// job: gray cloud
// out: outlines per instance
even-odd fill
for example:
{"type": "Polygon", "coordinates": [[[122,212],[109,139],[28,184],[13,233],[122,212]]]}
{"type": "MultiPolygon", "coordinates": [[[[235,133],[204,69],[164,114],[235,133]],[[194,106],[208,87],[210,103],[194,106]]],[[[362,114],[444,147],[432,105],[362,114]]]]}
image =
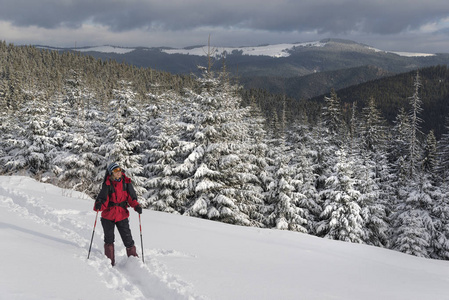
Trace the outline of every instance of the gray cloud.
{"type": "Polygon", "coordinates": [[[207,26],[227,27],[231,26],[272,31],[315,30],[320,32],[339,33],[351,31],[386,34],[398,33],[408,28],[416,28],[430,21],[449,16],[449,2],[444,0],[432,1],[399,0],[395,1],[326,0],[276,1],[255,0],[251,1],[232,0],[222,1],[206,1],[194,0],[188,1],[152,0],[148,1],[136,0],[95,0],[1,0],[0,19],[9,21],[18,26],[34,26],[46,28],[53,28],[61,26],[77,27],[88,21],[105,25],[116,31],[157,27],[174,30],[207,26]]]}
{"type": "MultiPolygon", "coordinates": [[[[274,1],[260,0],[219,0],[61,0],[0,0],[0,21],[5,21],[25,30],[31,26],[44,29],[81,28],[87,24],[104,26],[112,33],[118,33],[137,30],[150,34],[163,32],[182,37],[188,30],[200,32],[205,28],[211,28],[224,34],[232,32],[238,37],[237,31],[246,32],[248,36],[252,31],[274,36],[278,34],[305,36],[312,32],[319,36],[377,36],[398,34],[417,29],[426,24],[438,21],[449,16],[449,0],[396,0],[392,1],[382,0],[278,0],[274,1]]],[[[447,33],[444,28],[438,33],[443,34],[447,33]]]]}

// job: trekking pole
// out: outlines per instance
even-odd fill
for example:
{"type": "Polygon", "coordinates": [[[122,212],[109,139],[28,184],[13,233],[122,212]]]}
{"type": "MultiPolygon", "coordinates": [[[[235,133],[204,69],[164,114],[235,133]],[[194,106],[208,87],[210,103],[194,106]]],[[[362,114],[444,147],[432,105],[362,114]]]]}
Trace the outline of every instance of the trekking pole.
{"type": "Polygon", "coordinates": [[[87,258],[88,260],[90,255],[91,249],[92,244],[95,231],[97,221],[98,213],[100,211],[97,211],[94,225],[93,230],[92,236],[89,249],[88,256],[87,258]]]}
{"type": "Polygon", "coordinates": [[[143,242],[142,233],[141,218],[140,213],[139,215],[139,219],[140,235],[141,240],[142,256],[142,260],[144,264],[144,257],[143,242]]]}

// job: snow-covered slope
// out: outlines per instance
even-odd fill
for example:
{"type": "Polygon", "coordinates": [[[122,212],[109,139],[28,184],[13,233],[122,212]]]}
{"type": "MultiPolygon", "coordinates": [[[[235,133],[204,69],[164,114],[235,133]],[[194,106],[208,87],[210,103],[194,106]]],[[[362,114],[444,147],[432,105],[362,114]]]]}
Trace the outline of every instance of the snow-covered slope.
{"type": "MultiPolygon", "coordinates": [[[[379,248],[322,239],[298,233],[235,226],[198,219],[145,210],[141,216],[143,235],[145,263],[139,258],[127,258],[120,238],[116,237],[116,254],[117,265],[113,268],[103,255],[102,228],[98,220],[91,255],[87,261],[88,249],[96,214],[92,209],[93,200],[81,193],[60,189],[49,184],[40,183],[26,177],[2,177],[0,179],[0,266],[0,299],[228,299],[307,299],[378,300],[449,299],[449,262],[418,258],[379,248]]],[[[138,250],[141,255],[138,215],[131,211],[131,227],[138,250]]]]}
{"type": "MultiPolygon", "coordinates": [[[[106,46],[100,46],[90,47],[80,48],[76,49],[77,51],[84,52],[89,52],[93,51],[105,53],[112,53],[123,54],[131,52],[135,50],[135,48],[127,48],[115,46],[110,46],[104,45],[106,46]]],[[[74,50],[76,50],[75,49],[71,49],[74,50]]]]}
{"type": "Polygon", "coordinates": [[[137,49],[134,48],[123,47],[106,45],[100,46],[92,46],[77,48],[59,48],[48,46],[44,46],[38,45],[37,48],[60,51],[69,50],[77,51],[82,52],[93,52],[106,53],[125,54],[133,51],[137,49]]]}
{"type": "MultiPolygon", "coordinates": [[[[297,43],[287,43],[267,45],[255,46],[231,47],[216,47],[212,46],[211,48],[218,57],[225,52],[229,54],[236,52],[250,56],[267,56],[277,58],[286,57],[290,56],[290,52],[295,48],[320,48],[325,46],[329,43],[327,40],[317,41],[297,43]]],[[[92,46],[73,49],[64,49],[40,46],[39,47],[51,50],[74,50],[82,52],[91,52],[108,53],[125,54],[135,50],[138,48],[113,46],[105,45],[107,46],[92,46]]],[[[169,54],[178,54],[202,56],[207,56],[208,50],[208,46],[195,46],[197,47],[175,48],[162,48],[162,52],[169,54]]],[[[400,56],[413,57],[420,57],[433,56],[436,54],[422,53],[403,52],[385,51],[352,42],[352,44],[357,45],[367,50],[371,50],[375,52],[393,53],[400,56]]],[[[148,48],[139,47],[142,49],[150,49],[148,48]]]]}
{"type": "MultiPolygon", "coordinates": [[[[225,52],[228,53],[238,52],[243,55],[258,56],[268,56],[277,58],[290,56],[292,50],[296,48],[320,48],[329,44],[329,42],[324,40],[322,41],[306,42],[302,43],[286,44],[279,44],[259,46],[249,47],[213,47],[215,54],[220,55],[225,52]]],[[[192,47],[194,48],[174,49],[165,49],[163,51],[169,54],[184,54],[191,55],[206,56],[208,51],[207,47],[192,47]]],[[[361,49],[366,50],[371,50],[375,52],[393,53],[400,56],[413,57],[420,57],[433,56],[436,54],[420,53],[402,52],[384,51],[352,42],[349,42],[361,49]]]]}
{"type": "MultiPolygon", "coordinates": [[[[247,47],[212,47],[216,54],[228,53],[232,53],[235,51],[239,52],[243,55],[261,56],[280,57],[286,57],[290,55],[289,51],[296,47],[322,47],[327,43],[323,43],[318,41],[314,42],[291,44],[280,44],[259,46],[247,47]]],[[[162,50],[169,54],[186,54],[191,55],[206,56],[208,51],[207,47],[199,46],[199,47],[179,49],[168,49],[162,50]]]]}

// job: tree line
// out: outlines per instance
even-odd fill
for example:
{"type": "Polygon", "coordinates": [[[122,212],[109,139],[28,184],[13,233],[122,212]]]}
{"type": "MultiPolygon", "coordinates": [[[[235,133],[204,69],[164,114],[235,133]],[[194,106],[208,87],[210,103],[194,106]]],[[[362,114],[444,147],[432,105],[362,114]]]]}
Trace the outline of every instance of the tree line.
{"type": "Polygon", "coordinates": [[[298,107],[293,121],[289,121],[288,98],[276,97],[278,103],[268,119],[257,98],[259,93],[245,91],[224,72],[215,73],[204,67],[203,76],[176,76],[146,68],[138,68],[113,61],[102,61],[75,53],[59,53],[28,47],[18,47],[0,42],[0,118],[1,122],[0,157],[1,174],[21,174],[95,196],[103,179],[106,164],[114,161],[123,167],[134,182],[140,201],[146,208],[240,225],[296,231],[327,238],[388,248],[417,256],[439,259],[449,259],[449,241],[448,168],[449,134],[443,134],[438,142],[431,130],[427,135],[421,132],[422,100],[420,94],[423,85],[419,71],[414,75],[412,92],[408,96],[409,110],[399,109],[393,125],[389,125],[382,116],[373,97],[369,97],[363,107],[343,105],[336,91],[325,97],[323,105],[298,107]]]}
{"type": "MultiPolygon", "coordinates": [[[[402,108],[409,110],[410,106],[408,98],[413,92],[414,88],[413,83],[416,71],[412,71],[404,73],[398,74],[383,78],[369,81],[358,85],[354,85],[337,91],[342,103],[349,105],[357,100],[360,109],[365,106],[370,97],[374,97],[378,108],[380,109],[382,115],[390,125],[393,123],[399,110],[402,108]]],[[[422,129],[426,134],[433,130],[435,135],[439,140],[446,131],[446,119],[449,112],[449,69],[447,65],[437,65],[435,66],[423,68],[419,70],[421,78],[423,84],[420,91],[420,95],[422,99],[422,109],[421,117],[423,120],[422,129]]],[[[310,99],[313,102],[323,102],[323,96],[310,99]]]]}

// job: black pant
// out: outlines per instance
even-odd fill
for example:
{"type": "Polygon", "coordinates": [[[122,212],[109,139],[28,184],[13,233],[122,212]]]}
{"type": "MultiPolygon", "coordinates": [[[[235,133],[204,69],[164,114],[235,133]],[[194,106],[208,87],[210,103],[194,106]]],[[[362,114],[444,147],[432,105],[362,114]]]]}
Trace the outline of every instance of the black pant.
{"type": "Polygon", "coordinates": [[[114,243],[115,238],[114,231],[116,225],[118,230],[124,244],[126,248],[131,248],[134,244],[134,243],[129,225],[129,219],[127,218],[121,221],[117,222],[101,218],[101,222],[103,227],[104,235],[104,241],[106,244],[110,244],[114,243]]]}

